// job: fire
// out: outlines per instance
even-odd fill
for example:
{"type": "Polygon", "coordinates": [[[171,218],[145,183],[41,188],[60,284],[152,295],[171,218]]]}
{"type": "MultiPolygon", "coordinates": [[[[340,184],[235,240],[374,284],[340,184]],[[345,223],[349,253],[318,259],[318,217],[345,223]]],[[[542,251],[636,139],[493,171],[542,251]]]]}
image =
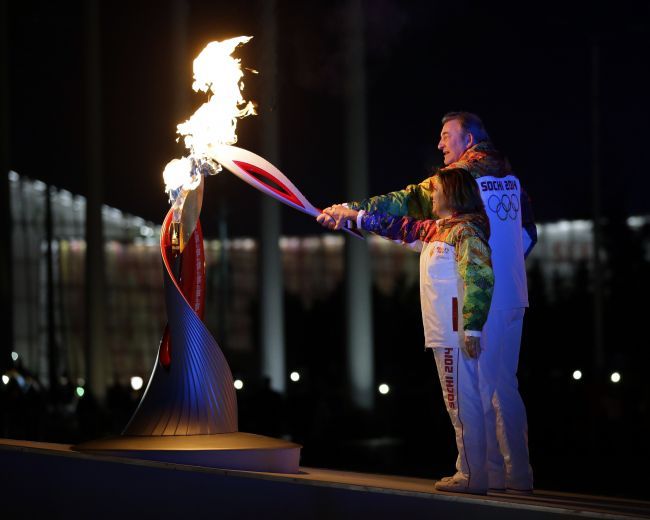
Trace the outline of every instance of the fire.
{"type": "Polygon", "coordinates": [[[191,159],[187,157],[183,157],[179,159],[174,159],[167,164],[163,172],[163,179],[167,188],[167,192],[181,188],[184,189],[195,189],[196,179],[193,179],[191,175],[189,177],[187,172],[191,172],[193,164],[191,159]]]}
{"type": "Polygon", "coordinates": [[[220,42],[216,41],[209,43],[193,62],[194,81],[192,86],[195,91],[208,93],[209,98],[189,119],[177,126],[177,133],[183,137],[184,144],[189,151],[189,156],[170,161],[166,166],[163,173],[166,192],[175,206],[181,206],[187,192],[200,185],[201,175],[218,173],[222,168],[212,156],[211,150],[217,145],[237,143],[236,127],[239,119],[247,116],[256,114],[254,104],[244,99],[242,92],[244,88],[241,60],[231,56],[237,47],[248,42],[253,37],[241,36],[220,42]]]}

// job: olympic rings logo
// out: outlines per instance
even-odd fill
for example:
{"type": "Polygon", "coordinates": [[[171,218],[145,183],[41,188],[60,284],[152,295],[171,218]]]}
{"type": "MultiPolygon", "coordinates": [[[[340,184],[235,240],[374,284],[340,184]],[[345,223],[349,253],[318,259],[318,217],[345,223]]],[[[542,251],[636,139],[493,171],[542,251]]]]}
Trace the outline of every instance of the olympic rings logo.
{"type": "Polygon", "coordinates": [[[488,208],[494,213],[495,213],[500,220],[504,221],[508,219],[514,220],[516,219],[520,208],[519,199],[516,193],[511,195],[503,194],[500,198],[496,195],[491,195],[488,200],[488,208]]]}

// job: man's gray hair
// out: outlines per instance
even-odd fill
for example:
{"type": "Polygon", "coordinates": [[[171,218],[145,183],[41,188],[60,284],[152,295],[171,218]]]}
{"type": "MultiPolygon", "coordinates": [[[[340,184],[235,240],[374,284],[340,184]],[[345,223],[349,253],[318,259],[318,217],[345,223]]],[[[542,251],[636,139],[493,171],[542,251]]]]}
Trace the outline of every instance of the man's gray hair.
{"type": "Polygon", "coordinates": [[[468,112],[460,111],[458,112],[449,112],[443,116],[442,121],[443,126],[447,122],[453,120],[459,120],[461,127],[465,132],[472,134],[476,143],[490,140],[489,136],[485,128],[481,119],[475,114],[468,112]]]}

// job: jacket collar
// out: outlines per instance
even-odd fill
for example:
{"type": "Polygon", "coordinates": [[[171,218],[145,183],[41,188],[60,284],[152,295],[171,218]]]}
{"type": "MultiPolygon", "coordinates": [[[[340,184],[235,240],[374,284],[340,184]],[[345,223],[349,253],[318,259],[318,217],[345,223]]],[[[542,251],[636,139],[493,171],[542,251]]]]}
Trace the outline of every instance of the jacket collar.
{"type": "Polygon", "coordinates": [[[473,146],[465,151],[458,160],[442,168],[443,169],[461,168],[466,170],[475,177],[488,176],[502,177],[511,172],[511,167],[507,159],[488,141],[483,141],[473,146]]]}

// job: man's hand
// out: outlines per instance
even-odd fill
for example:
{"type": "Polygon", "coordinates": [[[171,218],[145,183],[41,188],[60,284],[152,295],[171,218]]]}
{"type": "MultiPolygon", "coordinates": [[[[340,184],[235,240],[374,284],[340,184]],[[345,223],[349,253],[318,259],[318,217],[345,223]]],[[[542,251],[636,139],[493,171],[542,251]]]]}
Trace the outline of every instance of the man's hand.
{"type": "Polygon", "coordinates": [[[317,222],[323,226],[329,229],[335,229],[336,223],[336,219],[331,215],[324,210],[323,212],[316,217],[317,222]]]}
{"type": "Polygon", "coordinates": [[[322,213],[316,217],[317,222],[328,229],[335,230],[339,230],[345,226],[346,221],[351,220],[356,220],[358,212],[341,205],[334,205],[324,209],[322,213]]]}
{"type": "Polygon", "coordinates": [[[463,350],[468,357],[472,358],[478,358],[481,352],[480,337],[466,335],[464,342],[463,350]]]}

